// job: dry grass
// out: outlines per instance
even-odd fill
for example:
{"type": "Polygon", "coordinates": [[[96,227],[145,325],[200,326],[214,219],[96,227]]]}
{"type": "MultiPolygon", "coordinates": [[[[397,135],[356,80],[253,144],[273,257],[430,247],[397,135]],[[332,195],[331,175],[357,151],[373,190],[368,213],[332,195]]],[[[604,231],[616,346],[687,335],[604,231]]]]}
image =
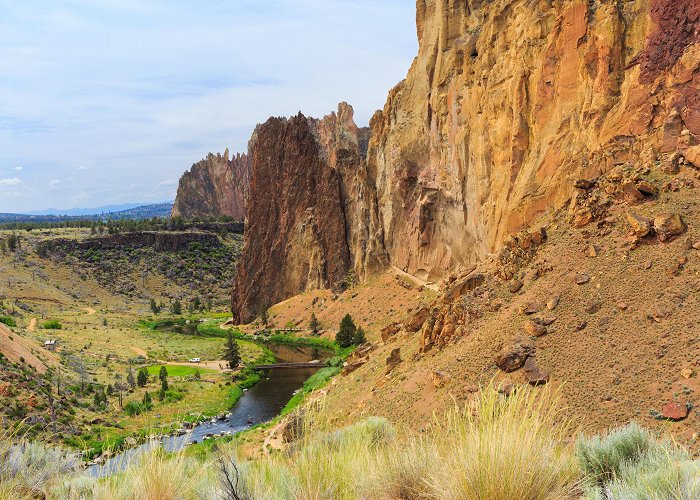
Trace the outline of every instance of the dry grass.
{"type": "Polygon", "coordinates": [[[244,471],[247,485],[255,498],[346,499],[368,498],[417,499],[556,499],[573,497],[579,490],[579,472],[571,447],[562,445],[573,429],[556,408],[556,398],[547,392],[524,388],[506,399],[491,387],[486,387],[475,404],[465,409],[455,408],[439,418],[424,436],[405,430],[397,433],[385,419],[371,418],[332,433],[318,432],[325,427],[318,413],[305,418],[316,422],[307,425],[303,436],[288,453],[279,453],[253,463],[244,471]]]}

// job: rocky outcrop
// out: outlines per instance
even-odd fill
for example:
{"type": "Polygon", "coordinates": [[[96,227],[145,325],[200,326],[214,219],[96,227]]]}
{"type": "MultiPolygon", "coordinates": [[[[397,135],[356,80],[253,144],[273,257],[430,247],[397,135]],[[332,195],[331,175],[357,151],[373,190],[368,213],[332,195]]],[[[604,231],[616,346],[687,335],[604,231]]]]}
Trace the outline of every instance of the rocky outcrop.
{"type": "Polygon", "coordinates": [[[230,159],[228,148],[223,155],[219,154],[208,154],[206,158],[197,163],[193,164],[190,170],[184,173],[179,182],[177,195],[172,211],[172,216],[188,218],[218,216],[229,216],[236,220],[243,221],[245,216],[245,205],[250,183],[250,163],[246,154],[239,154],[230,159]]]}
{"type": "Polygon", "coordinates": [[[563,206],[573,193],[573,179],[592,178],[618,164],[654,161],[658,153],[676,149],[683,128],[695,136],[700,135],[700,17],[696,0],[652,0],[639,2],[488,0],[417,0],[419,52],[405,80],[392,90],[383,111],[373,117],[368,169],[376,172],[379,208],[388,256],[393,264],[413,274],[434,279],[466,267],[498,249],[508,236],[544,213],[563,206]]]}
{"type": "MultiPolygon", "coordinates": [[[[234,310],[247,320],[262,303],[270,304],[309,288],[333,285],[350,268],[361,279],[391,264],[425,281],[436,281],[453,274],[462,275],[502,247],[503,279],[512,279],[515,292],[519,281],[512,271],[532,250],[509,237],[529,226],[541,216],[569,205],[573,225],[580,228],[603,216],[611,197],[590,193],[599,176],[616,168],[646,168],[677,151],[676,159],[694,156],[700,131],[700,15],[695,0],[646,0],[638,2],[610,2],[583,0],[417,0],[418,54],[405,79],[391,91],[385,106],[370,120],[371,133],[354,125],[351,108],[343,103],[337,112],[319,121],[300,116],[275,127],[285,139],[259,141],[270,122],[257,131],[250,199],[263,205],[248,213],[249,224],[258,226],[254,234],[249,232],[234,299],[234,310]]],[[[634,205],[656,196],[657,188],[629,181],[618,186],[614,194],[634,205]]],[[[424,331],[424,349],[453,335],[451,317],[432,317],[433,332],[424,331]]]]}
{"type": "Polygon", "coordinates": [[[370,236],[370,228],[358,222],[365,217],[371,195],[363,168],[363,157],[369,131],[358,128],[352,120],[352,107],[341,104],[339,111],[318,121],[300,114],[289,119],[272,118],[256,129],[251,151],[252,173],[244,249],[233,293],[232,308],[238,319],[249,322],[261,309],[305,290],[341,286],[354,262],[366,269],[373,266],[368,256],[372,245],[380,245],[382,240],[370,236]]]}
{"type": "Polygon", "coordinates": [[[88,238],[78,242],[70,239],[54,239],[51,243],[51,250],[65,250],[70,251],[77,248],[84,250],[88,249],[99,250],[111,249],[151,247],[157,252],[178,252],[189,249],[191,244],[196,243],[211,246],[221,246],[218,234],[198,231],[166,231],[160,232],[144,231],[117,234],[99,237],[88,238]]]}

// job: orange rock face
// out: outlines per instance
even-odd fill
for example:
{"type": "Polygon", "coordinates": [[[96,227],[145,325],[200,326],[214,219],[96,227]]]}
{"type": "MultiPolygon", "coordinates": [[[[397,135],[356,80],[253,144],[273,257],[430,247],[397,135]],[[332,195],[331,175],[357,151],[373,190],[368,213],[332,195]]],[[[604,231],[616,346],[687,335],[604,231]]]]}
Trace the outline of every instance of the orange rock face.
{"type": "Polygon", "coordinates": [[[370,170],[376,171],[379,213],[390,263],[411,273],[436,279],[465,268],[498,248],[507,237],[545,212],[562,207],[572,194],[574,179],[591,178],[625,161],[637,165],[645,153],[675,149],[682,129],[700,135],[700,85],[697,1],[626,2],[619,10],[611,4],[576,1],[417,1],[419,52],[405,80],[392,90],[384,109],[373,118],[369,155],[370,170]],[[653,55],[672,47],[672,54],[660,60],[653,55]],[[689,34],[681,40],[677,32],[689,34]],[[673,24],[672,34],[664,27],[673,24]]]}
{"type": "MultiPolygon", "coordinates": [[[[292,138],[284,132],[285,149],[295,140],[305,141],[298,159],[311,165],[304,173],[300,165],[290,170],[290,158],[278,154],[281,139],[258,142],[252,162],[253,176],[266,181],[251,182],[247,241],[260,235],[260,225],[283,226],[278,236],[247,244],[235,304],[243,300],[248,318],[255,302],[274,302],[311,287],[332,285],[342,270],[354,269],[360,280],[391,264],[425,281],[437,281],[451,274],[463,273],[501,248],[513,234],[534,223],[541,216],[570,204],[572,221],[579,228],[595,220],[606,199],[592,199],[584,192],[576,193],[575,181],[595,178],[621,165],[633,168],[653,166],[661,154],[679,151],[692,157],[700,130],[700,19],[696,0],[652,0],[614,4],[606,2],[530,0],[417,0],[418,53],[404,81],[391,90],[384,108],[371,119],[371,133],[354,125],[351,108],[343,103],[336,113],[321,120],[305,119],[309,130],[292,138]],[[338,232],[332,245],[319,244],[314,234],[338,232]],[[252,268],[252,264],[278,268],[278,275],[252,268]],[[257,300],[239,299],[258,287],[257,300]],[[249,212],[258,198],[268,206],[249,212]]],[[[432,331],[423,331],[427,346],[452,335],[452,317],[437,317],[432,331]]],[[[639,185],[631,185],[619,195],[645,200],[639,185]]]]}

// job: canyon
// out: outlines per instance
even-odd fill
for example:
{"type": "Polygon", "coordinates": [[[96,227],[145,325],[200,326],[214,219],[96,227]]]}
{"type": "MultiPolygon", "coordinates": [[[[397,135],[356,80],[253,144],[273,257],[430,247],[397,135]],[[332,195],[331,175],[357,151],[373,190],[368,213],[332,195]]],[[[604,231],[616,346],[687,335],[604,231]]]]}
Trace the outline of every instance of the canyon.
{"type": "MultiPolygon", "coordinates": [[[[340,288],[349,271],[360,281],[392,266],[426,281],[438,281],[463,272],[497,252],[511,235],[569,204],[575,225],[584,225],[596,218],[590,207],[582,204],[574,186],[577,179],[595,178],[620,165],[650,166],[668,153],[692,154],[700,129],[700,12],[694,1],[645,0],[641,2],[418,0],[416,21],[419,51],[404,80],[390,91],[384,109],[374,114],[368,130],[354,124],[352,108],[343,102],[336,112],[318,120],[299,115],[288,120],[272,119],[256,129],[245,157],[249,168],[246,242],[233,296],[233,309],[241,321],[250,321],[261,308],[312,288],[340,288]]],[[[197,203],[208,210],[224,205],[232,190],[200,189],[208,183],[202,180],[194,190],[209,201],[197,203]]]]}

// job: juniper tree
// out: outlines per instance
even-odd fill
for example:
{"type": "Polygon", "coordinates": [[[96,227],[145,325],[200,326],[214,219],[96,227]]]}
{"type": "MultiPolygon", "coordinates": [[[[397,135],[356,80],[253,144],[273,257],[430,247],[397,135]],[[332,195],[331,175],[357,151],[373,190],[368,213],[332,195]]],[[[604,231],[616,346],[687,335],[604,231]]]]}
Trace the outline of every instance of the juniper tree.
{"type": "Polygon", "coordinates": [[[338,332],[336,334],[336,341],[341,348],[346,348],[352,346],[354,342],[356,330],[356,326],[350,314],[347,314],[342,318],[338,332]]]}
{"type": "Polygon", "coordinates": [[[138,386],[143,387],[147,385],[148,381],[148,373],[147,368],[143,367],[138,370],[137,378],[137,382],[138,386]]]}
{"type": "Polygon", "coordinates": [[[321,326],[314,312],[313,314],[313,311],[310,320],[309,327],[313,333],[313,334],[317,335],[319,331],[321,326]]]}
{"type": "Polygon", "coordinates": [[[234,369],[239,366],[241,360],[240,349],[238,343],[234,340],[233,336],[229,330],[227,335],[227,339],[225,348],[224,353],[224,358],[228,363],[230,368],[234,369]]]}

